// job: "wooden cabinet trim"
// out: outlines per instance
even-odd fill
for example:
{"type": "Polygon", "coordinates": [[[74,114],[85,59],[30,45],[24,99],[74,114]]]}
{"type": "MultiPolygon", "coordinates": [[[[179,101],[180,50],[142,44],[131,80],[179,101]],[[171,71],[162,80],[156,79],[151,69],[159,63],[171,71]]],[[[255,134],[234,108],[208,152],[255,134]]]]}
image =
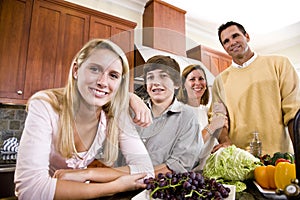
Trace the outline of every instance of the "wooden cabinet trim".
{"type": "Polygon", "coordinates": [[[145,8],[147,7],[154,2],[170,8],[173,10],[177,10],[175,11],[179,12],[183,14],[186,14],[186,11],[177,7],[176,7],[173,5],[172,5],[160,0],[149,0],[144,7],[145,8]]]}
{"type": "Polygon", "coordinates": [[[137,25],[137,23],[118,17],[95,10],[85,7],[72,3],[61,0],[38,0],[41,1],[46,1],[55,3],[55,4],[70,8],[71,9],[76,10],[80,12],[82,12],[91,16],[97,16],[101,18],[106,19],[109,21],[113,21],[115,23],[122,24],[129,27],[135,28],[137,25]]]}
{"type": "Polygon", "coordinates": [[[207,68],[207,69],[211,71],[213,75],[217,75],[228,67],[230,66],[232,60],[230,56],[227,54],[208,47],[201,45],[199,45],[187,51],[187,57],[195,59],[201,61],[207,68]]]}
{"type": "MultiPolygon", "coordinates": [[[[26,54],[22,58],[24,63],[20,72],[20,79],[18,80],[22,82],[22,95],[13,96],[12,92],[5,96],[0,90],[0,103],[25,104],[33,91],[34,86],[39,84],[35,81],[31,82],[29,79],[37,78],[31,74],[36,73],[40,78],[44,72],[35,71],[30,65],[36,62],[33,60],[29,62],[29,59],[32,59],[33,51],[30,58],[28,49],[39,51],[30,46],[30,40],[32,37],[32,27],[34,26],[32,17],[32,13],[34,13],[34,4],[36,3],[41,5],[46,4],[57,8],[62,9],[62,19],[56,18],[56,20],[61,20],[60,25],[58,25],[63,27],[55,34],[61,35],[66,34],[64,23],[67,24],[69,19],[74,20],[75,25],[81,22],[75,19],[77,15],[85,19],[84,25],[86,26],[84,32],[82,32],[83,37],[82,41],[86,42],[90,39],[91,19],[93,17],[99,18],[105,21],[112,28],[111,35],[118,34],[123,31],[126,32],[126,43],[120,36],[115,38],[124,42],[125,43],[120,43],[129,51],[127,55],[131,68],[133,68],[134,58],[134,29],[138,23],[133,22],[95,10],[61,0],[13,0],[15,1],[26,2],[26,4],[30,2],[30,16],[25,17],[28,22],[25,26],[26,30],[22,35],[22,45],[26,54]],[[72,17],[68,19],[69,16],[73,16],[73,11],[75,14],[75,18],[71,19],[72,17]],[[67,13],[63,12],[67,9],[67,13]],[[26,77],[30,82],[26,81],[26,77]]],[[[59,87],[61,83],[65,79],[64,74],[69,72],[69,67],[71,63],[66,64],[63,62],[71,62],[71,59],[68,58],[62,53],[66,43],[69,43],[70,38],[61,37],[63,38],[58,38],[59,41],[46,41],[49,43],[53,42],[56,43],[57,47],[54,54],[56,54],[56,60],[50,63],[55,66],[51,72],[55,74],[53,79],[52,77],[50,83],[51,85],[53,81],[53,87],[59,87]],[[63,72],[63,68],[67,67],[67,72],[63,72]]],[[[133,86],[133,73],[131,76],[131,91],[133,86]]],[[[77,52],[79,48],[77,45],[73,47],[77,52]]],[[[79,44],[81,49],[83,44],[79,44]]],[[[53,51],[51,48],[49,51],[53,51]]],[[[43,30],[39,27],[42,32],[43,30]]],[[[74,56],[72,52],[72,57],[74,56]]],[[[76,35],[80,36],[81,34],[76,35]]]]}
{"type": "Polygon", "coordinates": [[[6,67],[6,69],[2,68],[0,76],[0,78],[3,83],[0,88],[0,98],[7,99],[5,98],[10,98],[18,100],[23,98],[24,90],[25,79],[24,74],[26,69],[25,67],[27,59],[27,55],[28,43],[29,37],[25,35],[30,29],[30,24],[33,2],[32,0],[19,0],[14,2],[6,1],[1,1],[0,14],[0,34],[3,40],[0,41],[1,46],[0,53],[3,58],[0,62],[1,67],[6,67]],[[23,19],[17,23],[11,20],[19,19],[23,19]],[[8,9],[13,9],[13,13],[7,13],[8,9]],[[19,9],[15,8],[16,5],[19,9]],[[22,8],[24,10],[18,10],[22,8]],[[13,62],[16,65],[12,65],[13,62]],[[10,71],[7,73],[7,69],[10,71]],[[11,8],[5,7],[7,6],[11,8]],[[4,9],[3,12],[1,10],[4,9]],[[11,52],[12,54],[8,53],[11,52]]]}

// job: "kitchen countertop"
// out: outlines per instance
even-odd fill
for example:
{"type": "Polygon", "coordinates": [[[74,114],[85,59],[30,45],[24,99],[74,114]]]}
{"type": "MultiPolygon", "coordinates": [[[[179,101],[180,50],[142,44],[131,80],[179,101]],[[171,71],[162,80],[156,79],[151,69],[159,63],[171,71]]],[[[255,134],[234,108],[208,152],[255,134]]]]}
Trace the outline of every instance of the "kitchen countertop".
{"type": "Polygon", "coordinates": [[[287,199],[286,196],[282,195],[270,194],[262,194],[255,185],[252,180],[250,182],[250,180],[245,182],[247,186],[247,188],[245,191],[238,193],[236,193],[236,199],[239,200],[258,200],[275,199],[280,199],[284,200],[287,199]]]}
{"type": "MultiPolygon", "coordinates": [[[[252,181],[251,181],[244,182],[247,184],[247,188],[246,190],[242,192],[236,193],[235,198],[237,200],[259,200],[278,199],[286,199],[286,197],[282,195],[274,195],[264,196],[257,188],[252,181]]],[[[95,200],[131,200],[132,196],[133,197],[142,191],[143,190],[139,190],[137,191],[133,191],[129,192],[119,193],[115,195],[108,197],[104,197],[98,198],[95,200]]]]}
{"type": "MultiPolygon", "coordinates": [[[[282,195],[281,196],[277,195],[273,195],[265,194],[265,197],[258,189],[254,184],[252,181],[249,181],[245,182],[247,186],[246,190],[242,192],[236,193],[235,198],[237,200],[257,200],[278,199],[286,199],[286,197],[282,195]]],[[[4,155],[0,152],[0,172],[13,172],[15,171],[16,159],[9,159],[4,155]]],[[[106,197],[97,198],[96,200],[131,200],[135,195],[139,194],[142,190],[137,190],[139,191],[133,191],[121,193],[116,194],[112,196],[106,197]]]]}

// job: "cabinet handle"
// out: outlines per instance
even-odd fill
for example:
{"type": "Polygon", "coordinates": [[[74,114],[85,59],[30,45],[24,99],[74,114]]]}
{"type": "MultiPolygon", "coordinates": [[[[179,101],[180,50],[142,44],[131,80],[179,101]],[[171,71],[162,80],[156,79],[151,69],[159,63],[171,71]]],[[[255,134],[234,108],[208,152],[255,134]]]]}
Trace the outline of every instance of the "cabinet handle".
{"type": "Polygon", "coordinates": [[[24,93],[20,90],[18,90],[17,93],[18,95],[22,95],[24,93]]]}

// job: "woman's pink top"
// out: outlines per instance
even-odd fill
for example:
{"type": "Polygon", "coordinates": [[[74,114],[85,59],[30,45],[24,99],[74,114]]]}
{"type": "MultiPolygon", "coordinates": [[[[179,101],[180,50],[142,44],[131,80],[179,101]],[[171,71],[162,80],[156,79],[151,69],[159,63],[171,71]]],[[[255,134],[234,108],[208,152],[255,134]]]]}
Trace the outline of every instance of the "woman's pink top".
{"type": "MultiPolygon", "coordinates": [[[[97,134],[90,149],[86,152],[81,152],[82,159],[73,157],[69,159],[64,158],[56,151],[55,147],[57,140],[59,117],[50,104],[43,100],[35,99],[30,102],[24,129],[20,143],[15,174],[16,194],[19,199],[53,199],[55,191],[56,183],[57,179],[52,177],[54,173],[57,169],[80,168],[86,168],[95,158],[100,158],[106,136],[106,117],[103,111],[101,115],[97,134]]],[[[124,114],[119,121],[120,128],[119,145],[121,151],[125,158],[131,174],[145,172],[150,176],[154,176],[154,171],[152,163],[148,153],[137,132],[129,115],[124,114]]],[[[40,92],[35,95],[47,97],[44,93],[40,92]]]]}

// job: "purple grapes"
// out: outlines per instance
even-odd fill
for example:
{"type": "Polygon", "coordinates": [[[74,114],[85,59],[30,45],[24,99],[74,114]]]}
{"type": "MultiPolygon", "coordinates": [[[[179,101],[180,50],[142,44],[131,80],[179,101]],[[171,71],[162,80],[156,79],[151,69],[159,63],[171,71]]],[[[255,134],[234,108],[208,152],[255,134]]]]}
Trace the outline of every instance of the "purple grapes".
{"type": "Polygon", "coordinates": [[[214,179],[205,178],[201,173],[192,172],[178,173],[173,172],[171,173],[169,172],[165,174],[160,173],[156,178],[150,178],[143,180],[146,185],[146,189],[150,191],[150,195],[152,198],[156,198],[168,200],[183,200],[206,199],[206,200],[213,199],[223,199],[228,197],[230,192],[230,188],[226,187],[220,183],[219,183],[214,179]]]}

